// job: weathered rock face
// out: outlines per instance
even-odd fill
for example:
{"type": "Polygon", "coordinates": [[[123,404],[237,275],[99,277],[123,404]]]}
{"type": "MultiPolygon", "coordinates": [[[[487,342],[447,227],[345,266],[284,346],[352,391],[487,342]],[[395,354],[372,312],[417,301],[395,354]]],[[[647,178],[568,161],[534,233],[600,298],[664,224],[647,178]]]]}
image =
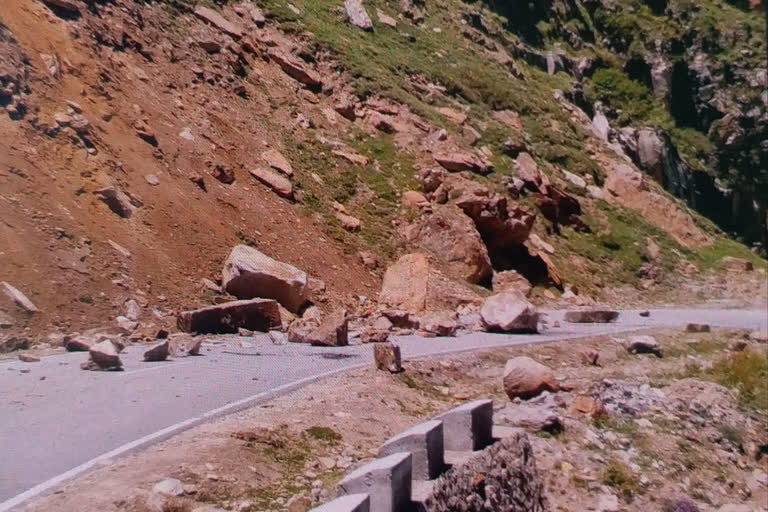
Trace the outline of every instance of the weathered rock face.
{"type": "Polygon", "coordinates": [[[287,309],[295,313],[306,302],[308,295],[307,277],[304,272],[290,265],[272,259],[254,248],[243,245],[235,246],[224,264],[222,276],[222,286],[229,293],[241,299],[262,298],[268,298],[275,299],[287,309]]]}
{"type": "Polygon", "coordinates": [[[517,357],[507,361],[504,371],[503,381],[504,389],[511,400],[517,397],[524,399],[529,399],[540,394],[544,391],[556,392],[560,390],[560,386],[551,369],[540,363],[528,357],[517,357]]]}
{"type": "Polygon", "coordinates": [[[506,425],[525,429],[530,432],[547,432],[551,434],[556,434],[564,430],[564,423],[558,411],[559,405],[552,394],[545,391],[540,395],[530,400],[519,403],[509,403],[502,409],[494,413],[494,421],[506,425]]]}
{"type": "Polygon", "coordinates": [[[518,292],[525,296],[529,295],[532,289],[532,285],[526,278],[516,271],[502,271],[494,273],[492,281],[492,289],[496,292],[500,292],[511,291],[518,292]]]}
{"type": "Polygon", "coordinates": [[[9,283],[4,281],[0,285],[0,286],[7,297],[23,310],[28,313],[36,313],[40,312],[39,308],[23,293],[18,289],[9,283]]]}
{"type": "Polygon", "coordinates": [[[430,195],[439,203],[450,203],[455,205],[473,220],[477,229],[490,251],[511,245],[520,244],[526,240],[536,217],[517,205],[510,206],[506,198],[494,193],[487,187],[461,176],[453,175],[446,176],[440,181],[440,174],[422,175],[422,183],[431,188],[439,180],[439,184],[430,195]]]}
{"type": "Polygon", "coordinates": [[[404,255],[388,268],[384,275],[380,297],[381,302],[395,308],[415,313],[426,311],[455,310],[458,306],[477,302],[477,295],[470,290],[448,279],[432,266],[426,254],[416,253],[404,255]]]}
{"type": "Polygon", "coordinates": [[[479,283],[488,281],[492,273],[491,262],[486,248],[472,220],[455,206],[451,205],[437,207],[432,215],[425,215],[403,229],[404,237],[410,247],[431,252],[438,258],[444,261],[453,274],[472,283],[479,283]]]}
{"type": "Polygon", "coordinates": [[[439,153],[435,155],[435,161],[447,170],[451,172],[471,171],[483,175],[489,174],[493,169],[492,164],[483,158],[475,154],[467,152],[457,152],[439,153]]]}
{"type": "Polygon", "coordinates": [[[521,432],[503,439],[475,455],[465,463],[454,468],[439,478],[435,484],[431,494],[425,501],[425,512],[441,512],[459,510],[457,503],[461,503],[460,509],[464,512],[498,512],[502,511],[543,512],[548,509],[544,491],[544,485],[537,471],[534,454],[527,436],[521,432]]]}
{"type": "Polygon", "coordinates": [[[534,333],[538,332],[538,325],[539,315],[534,306],[528,302],[520,292],[507,291],[492,296],[486,299],[480,311],[481,319],[486,330],[496,332],[527,332],[534,333]]]}
{"type": "Polygon", "coordinates": [[[113,186],[109,186],[104,188],[94,191],[94,195],[107,205],[109,209],[119,216],[127,219],[132,217],[136,209],[127,194],[126,194],[119,189],[113,186]]]}
{"type": "Polygon", "coordinates": [[[293,187],[290,181],[284,177],[269,169],[258,167],[249,170],[249,173],[256,179],[264,185],[280,196],[291,201],[294,199],[293,187]]]}
{"type": "Polygon", "coordinates": [[[312,89],[319,88],[322,84],[320,76],[300,60],[293,56],[283,52],[279,49],[273,48],[268,51],[269,57],[279,65],[285,73],[301,83],[312,89]]]}
{"type": "Polygon", "coordinates": [[[397,373],[402,371],[400,347],[396,344],[389,342],[384,343],[379,343],[374,346],[374,361],[377,369],[393,373],[397,373]]]}
{"type": "Polygon", "coordinates": [[[187,311],[180,313],[177,319],[177,325],[179,329],[186,332],[201,333],[237,333],[239,328],[265,332],[271,329],[281,327],[281,318],[278,304],[274,299],[256,299],[235,301],[191,311],[187,311]]]}

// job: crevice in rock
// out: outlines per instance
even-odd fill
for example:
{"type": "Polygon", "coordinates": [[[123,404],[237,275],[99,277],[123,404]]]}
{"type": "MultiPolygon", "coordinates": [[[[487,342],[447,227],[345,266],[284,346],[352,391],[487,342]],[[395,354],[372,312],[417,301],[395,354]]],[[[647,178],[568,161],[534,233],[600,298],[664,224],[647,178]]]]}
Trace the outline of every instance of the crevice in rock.
{"type": "Polygon", "coordinates": [[[699,125],[697,112],[694,100],[697,93],[697,89],[687,64],[683,61],[679,61],[674,64],[671,81],[670,94],[670,113],[679,126],[696,127],[699,125]]]}

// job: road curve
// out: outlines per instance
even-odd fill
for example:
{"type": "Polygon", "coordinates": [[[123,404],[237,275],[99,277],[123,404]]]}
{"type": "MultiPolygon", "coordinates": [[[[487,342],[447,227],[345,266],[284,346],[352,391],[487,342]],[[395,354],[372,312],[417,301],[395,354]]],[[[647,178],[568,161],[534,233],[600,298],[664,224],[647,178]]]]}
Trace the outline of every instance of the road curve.
{"type": "MultiPolygon", "coordinates": [[[[373,347],[361,345],[337,348],[325,348],[296,345],[274,346],[262,335],[251,338],[218,337],[221,343],[204,345],[203,357],[184,358],[158,363],[141,362],[143,347],[129,347],[122,357],[126,371],[117,373],[85,372],[78,367],[88,354],[64,354],[46,357],[39,363],[27,364],[16,361],[0,362],[0,512],[11,510],[32,497],[52,491],[60,484],[114,458],[141,449],[215,417],[234,412],[331,375],[370,364],[373,347]],[[240,341],[248,341],[253,347],[241,348],[240,341]]],[[[649,318],[640,317],[637,310],[625,310],[614,324],[570,324],[562,321],[562,312],[549,312],[549,325],[559,320],[562,326],[538,335],[507,335],[476,332],[453,338],[426,338],[411,336],[397,338],[405,359],[498,347],[541,343],[648,328],[678,327],[690,322],[709,323],[712,327],[766,329],[766,312],[761,310],[665,309],[652,311],[649,318]]]]}

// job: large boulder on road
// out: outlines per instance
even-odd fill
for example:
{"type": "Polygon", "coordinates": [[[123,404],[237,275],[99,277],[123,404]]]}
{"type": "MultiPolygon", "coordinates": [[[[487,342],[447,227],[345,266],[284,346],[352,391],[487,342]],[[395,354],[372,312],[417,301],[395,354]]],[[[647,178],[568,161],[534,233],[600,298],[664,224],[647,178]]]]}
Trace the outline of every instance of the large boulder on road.
{"type": "Polygon", "coordinates": [[[612,310],[581,310],[579,311],[572,311],[566,312],[564,318],[566,322],[575,323],[610,323],[615,321],[619,316],[619,312],[612,310]]]}
{"type": "Polygon", "coordinates": [[[510,399],[518,398],[529,399],[538,395],[544,391],[556,392],[560,390],[560,386],[550,368],[528,357],[515,357],[507,361],[504,371],[503,380],[504,389],[510,399]]]}
{"type": "Polygon", "coordinates": [[[288,264],[276,261],[257,250],[244,244],[234,247],[224,264],[222,285],[227,292],[241,299],[267,298],[276,300],[291,312],[296,313],[306,301],[309,293],[306,273],[288,264]]]}
{"type": "Polygon", "coordinates": [[[480,311],[481,320],[486,330],[494,332],[525,332],[534,333],[538,332],[538,325],[539,315],[535,308],[521,293],[514,291],[507,291],[492,296],[486,299],[480,311]]]}
{"type": "Polygon", "coordinates": [[[281,327],[281,317],[278,304],[274,299],[253,299],[229,302],[196,310],[181,312],[177,319],[177,327],[184,332],[222,334],[227,333],[237,333],[239,328],[265,332],[271,329],[281,327]]]}

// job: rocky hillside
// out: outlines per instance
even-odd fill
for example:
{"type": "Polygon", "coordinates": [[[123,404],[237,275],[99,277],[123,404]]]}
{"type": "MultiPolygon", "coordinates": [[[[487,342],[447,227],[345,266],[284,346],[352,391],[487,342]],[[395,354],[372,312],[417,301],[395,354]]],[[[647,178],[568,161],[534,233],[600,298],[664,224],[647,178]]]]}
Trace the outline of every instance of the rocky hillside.
{"type": "Polygon", "coordinates": [[[386,266],[410,252],[393,267],[383,298],[397,304],[397,283],[435,271],[452,295],[439,309],[510,286],[527,291],[535,303],[577,296],[581,304],[601,299],[647,300],[718,268],[724,256],[736,256],[736,277],[707,288],[707,299],[765,262],[716,227],[758,244],[764,234],[767,183],[765,31],[759,4],[632,2],[535,2],[511,12],[507,3],[442,0],[365,1],[312,0],[211,3],[207,0],[3,0],[0,13],[0,189],[0,281],[6,282],[0,308],[4,341],[38,340],[48,334],[110,325],[122,313],[120,329],[150,333],[172,324],[178,310],[219,301],[221,266],[233,247],[242,243],[309,273],[310,302],[364,310],[376,302],[386,266]]]}

